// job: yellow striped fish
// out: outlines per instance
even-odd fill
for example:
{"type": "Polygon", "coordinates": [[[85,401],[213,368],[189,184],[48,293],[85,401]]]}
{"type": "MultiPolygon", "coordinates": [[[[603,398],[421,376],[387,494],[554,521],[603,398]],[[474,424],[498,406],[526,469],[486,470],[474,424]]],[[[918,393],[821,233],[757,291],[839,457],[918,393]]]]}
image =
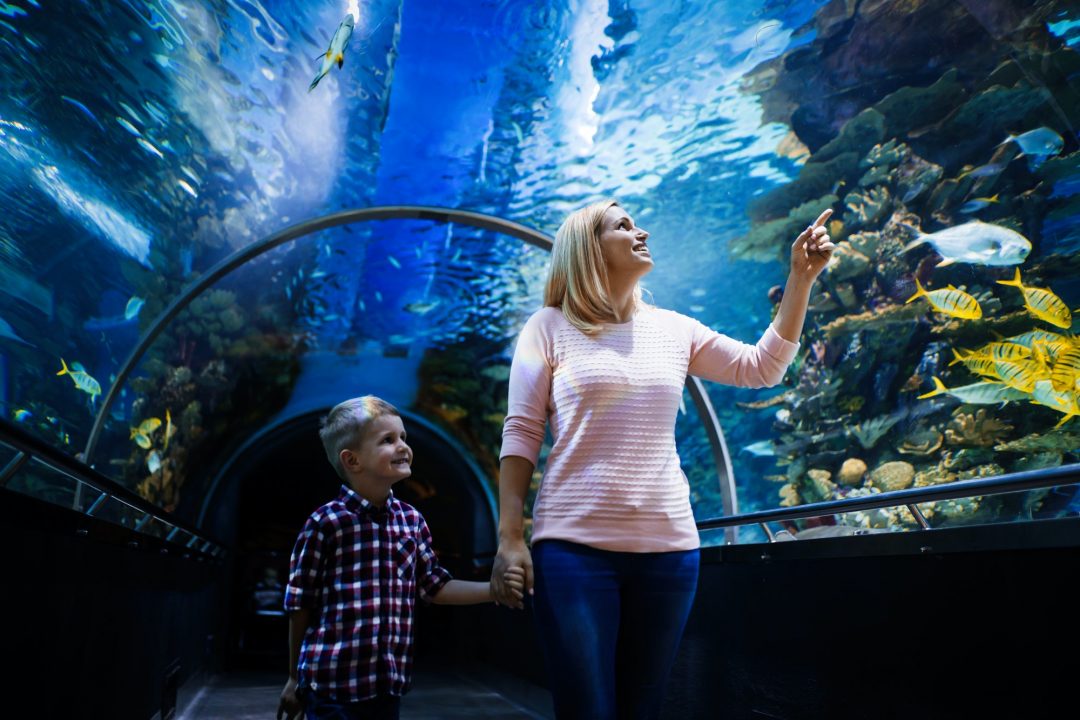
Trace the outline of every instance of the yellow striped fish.
{"type": "Polygon", "coordinates": [[[155,431],[163,424],[159,418],[150,418],[145,420],[137,427],[130,428],[130,438],[135,441],[138,446],[144,449],[149,449],[152,443],[151,438],[155,431]]]}
{"type": "Polygon", "coordinates": [[[1043,379],[1040,375],[1038,367],[1031,363],[1015,363],[1000,361],[996,361],[996,367],[998,375],[1002,382],[1008,386],[1026,393],[1031,393],[1037,381],[1043,379]]]}
{"type": "Polygon", "coordinates": [[[995,404],[1017,400],[1026,399],[1027,394],[1000,382],[985,381],[969,385],[952,388],[947,388],[940,379],[935,376],[932,380],[935,386],[934,390],[919,396],[919,400],[942,394],[947,394],[965,403],[972,404],[995,404]]]}
{"type": "Polygon", "coordinates": [[[1071,327],[1072,319],[1070,310],[1061,299],[1048,289],[1023,286],[1019,269],[1016,267],[1014,280],[998,280],[998,284],[1018,287],[1023,294],[1025,301],[1025,306],[1031,314],[1038,318],[1056,326],[1067,329],[1071,327]]]}
{"type": "Polygon", "coordinates": [[[974,297],[950,285],[945,289],[926,291],[916,277],[917,292],[905,302],[910,303],[920,297],[925,296],[934,310],[944,314],[963,319],[978,319],[982,317],[982,310],[977,301],[974,297]]]}
{"type": "Polygon", "coordinates": [[[97,396],[101,394],[101,386],[95,379],[82,369],[82,366],[76,363],[76,370],[69,369],[63,358],[61,358],[62,368],[56,375],[61,376],[66,374],[70,376],[78,389],[90,395],[92,404],[95,401],[97,396]]]}
{"type": "Polygon", "coordinates": [[[1036,385],[1032,395],[1034,403],[1046,406],[1058,412],[1064,413],[1065,417],[1054,427],[1059,428],[1072,418],[1080,414],[1080,406],[1078,406],[1078,394],[1074,392],[1058,392],[1054,390],[1050,381],[1041,379],[1036,385]]]}
{"type": "Polygon", "coordinates": [[[954,360],[948,364],[953,365],[957,363],[962,363],[973,373],[996,379],[999,379],[997,374],[996,361],[991,357],[979,355],[971,352],[962,354],[953,348],[954,360]]]}
{"type": "Polygon", "coordinates": [[[1072,345],[1059,355],[1053,364],[1050,375],[1053,389],[1057,392],[1076,392],[1078,380],[1080,376],[1080,345],[1072,345]]]}

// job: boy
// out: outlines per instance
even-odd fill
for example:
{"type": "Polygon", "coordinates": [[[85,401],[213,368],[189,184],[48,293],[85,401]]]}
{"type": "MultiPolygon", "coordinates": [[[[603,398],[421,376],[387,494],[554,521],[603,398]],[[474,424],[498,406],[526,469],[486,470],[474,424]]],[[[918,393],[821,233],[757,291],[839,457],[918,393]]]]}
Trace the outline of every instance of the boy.
{"type": "MultiPolygon", "coordinates": [[[[398,718],[400,698],[411,686],[414,598],[439,604],[475,604],[493,601],[490,583],[455,580],[440,565],[432,549],[429,528],[417,510],[392,496],[391,485],[410,476],[412,455],[400,415],[393,406],[371,395],[339,403],[323,421],[319,434],[330,461],[344,482],[338,497],[317,509],[307,520],[292,553],[284,606],[290,613],[290,676],[282,693],[276,717],[294,720],[305,705],[308,718],[398,718]]],[[[519,570],[505,578],[520,593],[525,581],[519,570]]]]}

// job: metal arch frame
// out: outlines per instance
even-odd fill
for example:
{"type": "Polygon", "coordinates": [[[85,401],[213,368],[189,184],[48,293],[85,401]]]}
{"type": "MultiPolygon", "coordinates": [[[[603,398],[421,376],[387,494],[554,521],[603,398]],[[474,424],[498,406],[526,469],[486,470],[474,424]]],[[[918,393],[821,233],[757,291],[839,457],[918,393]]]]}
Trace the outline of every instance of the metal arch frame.
{"type": "MultiPolygon", "coordinates": [[[[220,261],[203,274],[170,303],[152,323],[122,365],[104,398],[94,422],[83,455],[84,463],[91,465],[93,453],[112,404],[131,373],[149,348],[172,320],[206,289],[247,262],[283,244],[307,235],[346,224],[379,220],[411,219],[447,223],[456,223],[508,235],[549,252],[554,244],[552,238],[536,230],[509,220],[481,213],[443,207],[396,205],[347,210],[300,222],[241,249],[220,261]]],[[[715,462],[725,515],[731,516],[738,512],[733,470],[718,418],[699,378],[687,376],[686,385],[707,433],[715,462]]],[[[734,528],[728,528],[728,542],[734,542],[734,528]]]]}

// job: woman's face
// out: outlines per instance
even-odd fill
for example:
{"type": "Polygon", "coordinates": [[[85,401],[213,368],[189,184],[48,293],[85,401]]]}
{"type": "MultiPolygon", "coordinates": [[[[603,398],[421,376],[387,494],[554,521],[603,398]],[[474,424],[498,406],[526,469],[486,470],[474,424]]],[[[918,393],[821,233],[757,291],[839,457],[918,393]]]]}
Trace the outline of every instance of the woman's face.
{"type": "Polygon", "coordinates": [[[653,260],[646,243],[649,233],[634,224],[633,220],[621,207],[613,206],[606,211],[601,224],[600,240],[600,249],[610,278],[620,278],[635,279],[649,272],[653,266],[653,260]]]}

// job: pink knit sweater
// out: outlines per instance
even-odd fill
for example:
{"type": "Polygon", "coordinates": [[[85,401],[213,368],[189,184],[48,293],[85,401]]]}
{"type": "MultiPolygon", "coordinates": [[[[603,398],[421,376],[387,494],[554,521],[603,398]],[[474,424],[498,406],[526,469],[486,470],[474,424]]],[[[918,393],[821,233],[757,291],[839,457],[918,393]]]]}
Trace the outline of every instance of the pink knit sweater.
{"type": "Polygon", "coordinates": [[[745,344],[713,331],[696,320],[668,310],[643,308],[627,323],[607,325],[599,336],[587,337],[567,321],[559,308],[545,307],[529,318],[518,339],[510,376],[508,410],[504,426],[501,456],[521,456],[536,465],[544,436],[545,421],[550,421],[553,443],[534,510],[532,540],[561,539],[612,551],[663,552],[698,548],[699,540],[689,498],[689,484],[681,469],[673,432],[687,374],[736,386],[763,387],[779,383],[799,346],[780,337],[770,325],[756,345],[745,344]]]}

